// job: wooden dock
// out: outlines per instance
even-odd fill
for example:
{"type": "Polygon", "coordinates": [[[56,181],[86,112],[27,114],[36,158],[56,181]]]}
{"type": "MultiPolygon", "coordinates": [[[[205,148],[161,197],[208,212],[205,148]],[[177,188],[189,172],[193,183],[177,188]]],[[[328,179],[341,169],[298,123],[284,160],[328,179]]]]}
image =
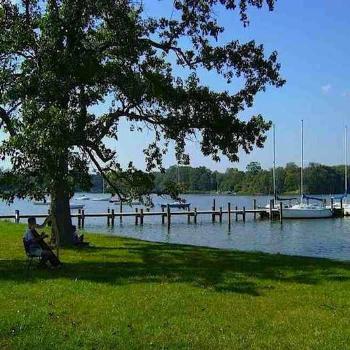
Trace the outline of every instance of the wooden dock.
{"type": "MultiPolygon", "coordinates": [[[[78,219],[78,227],[84,229],[87,218],[94,218],[105,217],[107,226],[114,227],[116,217],[122,223],[124,218],[133,217],[135,225],[143,225],[147,217],[160,217],[162,225],[166,224],[170,228],[172,217],[183,216],[187,218],[187,224],[193,223],[196,224],[198,216],[210,216],[213,223],[217,222],[222,223],[225,218],[230,229],[232,220],[238,221],[240,219],[245,223],[247,215],[251,215],[255,221],[258,217],[262,219],[279,220],[282,224],[282,213],[283,207],[281,202],[278,210],[274,208],[272,201],[269,208],[258,208],[256,204],[256,200],[253,201],[253,209],[248,209],[244,207],[240,209],[236,206],[233,210],[230,202],[225,208],[221,207],[217,208],[216,203],[214,198],[211,210],[197,210],[197,208],[184,210],[171,210],[171,206],[162,207],[161,211],[150,211],[149,209],[137,208],[133,211],[127,212],[123,211],[121,207],[119,211],[111,209],[101,213],[87,212],[83,209],[79,209],[78,213],[72,213],[70,217],[78,219]]],[[[0,215],[0,219],[7,219],[14,220],[17,224],[23,219],[28,219],[29,217],[46,218],[49,213],[35,214],[22,214],[17,209],[13,215],[0,215]]]]}
{"type": "MultiPolygon", "coordinates": [[[[239,220],[246,221],[247,215],[251,215],[255,221],[258,217],[261,219],[278,220],[282,225],[283,219],[283,202],[279,203],[278,208],[274,205],[274,201],[271,200],[268,207],[258,208],[256,199],[253,200],[253,204],[251,210],[245,207],[239,208],[237,206],[233,207],[229,201],[225,208],[216,206],[216,201],[214,198],[212,208],[208,210],[199,210],[196,208],[192,209],[188,206],[186,210],[172,210],[171,205],[161,206],[161,211],[152,211],[148,208],[136,208],[135,211],[125,212],[121,205],[118,212],[113,209],[109,209],[105,212],[99,213],[87,212],[83,209],[79,209],[78,213],[72,213],[70,217],[78,219],[78,227],[84,229],[87,218],[106,218],[106,225],[109,227],[114,227],[116,218],[119,218],[119,222],[122,223],[124,218],[128,218],[133,217],[135,225],[143,225],[148,216],[159,217],[162,224],[170,228],[173,217],[185,216],[189,225],[191,223],[196,224],[199,216],[210,216],[212,223],[218,222],[222,224],[225,219],[230,230],[233,219],[236,223],[239,220]]],[[[46,218],[49,213],[35,214],[21,214],[17,209],[13,215],[0,215],[0,219],[5,219],[14,220],[17,224],[23,219],[31,217],[42,218],[46,218]]],[[[342,202],[340,208],[335,208],[331,200],[331,208],[333,213],[333,217],[344,217],[344,212],[342,202]]]]}

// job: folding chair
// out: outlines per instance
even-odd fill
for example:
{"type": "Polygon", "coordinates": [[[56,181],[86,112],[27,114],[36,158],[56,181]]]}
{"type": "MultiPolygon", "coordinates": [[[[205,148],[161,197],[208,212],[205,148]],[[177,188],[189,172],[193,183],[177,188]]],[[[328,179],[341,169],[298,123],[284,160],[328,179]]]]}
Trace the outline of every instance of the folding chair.
{"type": "Polygon", "coordinates": [[[29,270],[32,264],[34,259],[38,259],[38,261],[39,263],[41,259],[41,255],[32,254],[30,251],[29,246],[25,238],[23,238],[23,242],[24,248],[27,258],[28,262],[27,265],[27,271],[29,270]]]}

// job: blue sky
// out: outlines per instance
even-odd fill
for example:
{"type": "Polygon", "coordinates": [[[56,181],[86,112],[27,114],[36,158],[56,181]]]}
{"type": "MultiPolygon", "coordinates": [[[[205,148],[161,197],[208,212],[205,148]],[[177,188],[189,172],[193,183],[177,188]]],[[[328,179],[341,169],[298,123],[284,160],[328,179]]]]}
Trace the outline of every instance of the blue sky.
{"type": "MultiPolygon", "coordinates": [[[[341,164],[344,158],[343,141],[344,127],[350,120],[350,60],[350,47],[349,43],[350,29],[348,20],[350,13],[350,2],[346,0],[307,0],[278,0],[274,11],[250,9],[250,26],[246,29],[239,23],[237,12],[228,12],[222,9],[217,11],[217,17],[226,28],[224,40],[240,39],[245,42],[252,39],[264,44],[267,53],[277,49],[282,67],[282,74],[288,83],[281,89],[271,88],[257,96],[254,107],[241,116],[245,118],[253,113],[261,113],[276,124],[277,160],[279,166],[291,161],[299,162],[300,155],[300,120],[304,118],[305,152],[305,161],[329,164],[341,164]]],[[[191,165],[196,166],[204,165],[212,169],[222,171],[229,167],[237,167],[243,170],[249,161],[260,161],[263,167],[270,168],[272,161],[272,141],[270,133],[264,149],[256,149],[249,155],[240,153],[240,163],[231,163],[225,158],[219,164],[200,154],[199,142],[189,143],[187,149],[191,156],[191,165]]],[[[147,132],[139,135],[127,133],[127,127],[123,124],[118,144],[120,161],[124,164],[131,159],[139,166],[143,168],[143,159],[140,145],[146,144],[150,137],[147,132]]],[[[146,13],[171,16],[170,0],[146,0],[146,13]]],[[[203,82],[214,89],[227,88],[216,75],[202,75],[203,82]]],[[[165,165],[172,165],[175,161],[172,152],[165,160],[165,165]]]]}

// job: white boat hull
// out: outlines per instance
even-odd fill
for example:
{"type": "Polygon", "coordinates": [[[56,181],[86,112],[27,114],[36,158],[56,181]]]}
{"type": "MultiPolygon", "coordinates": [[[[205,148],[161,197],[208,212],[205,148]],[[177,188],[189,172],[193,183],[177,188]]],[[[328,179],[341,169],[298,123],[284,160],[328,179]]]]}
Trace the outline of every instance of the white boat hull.
{"type": "Polygon", "coordinates": [[[39,201],[41,202],[37,201],[36,201],[32,204],[37,205],[41,205],[45,206],[50,205],[50,202],[46,201],[48,202],[39,201]]]}
{"type": "Polygon", "coordinates": [[[292,208],[284,208],[282,214],[283,218],[298,219],[303,219],[322,218],[329,218],[333,215],[331,210],[327,208],[296,208],[290,207],[292,208]]]}
{"type": "Polygon", "coordinates": [[[92,201],[104,201],[109,202],[111,198],[109,197],[105,197],[107,198],[93,198],[92,201]]]}
{"type": "MultiPolygon", "coordinates": [[[[84,208],[84,205],[82,204],[71,203],[70,205],[70,209],[80,209],[84,208]]],[[[34,202],[34,205],[38,205],[47,206],[51,205],[51,202],[49,201],[45,202],[34,202]]]]}

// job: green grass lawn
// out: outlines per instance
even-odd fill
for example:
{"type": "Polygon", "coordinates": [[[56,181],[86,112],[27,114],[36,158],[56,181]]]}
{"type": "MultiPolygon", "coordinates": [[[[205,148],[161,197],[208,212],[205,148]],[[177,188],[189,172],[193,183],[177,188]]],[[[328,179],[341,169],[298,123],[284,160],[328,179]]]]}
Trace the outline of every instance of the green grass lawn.
{"type": "Polygon", "coordinates": [[[350,349],[350,264],[327,260],[241,252],[152,243],[128,239],[87,234],[88,239],[95,247],[81,250],[66,249],[60,253],[65,266],[58,271],[32,269],[27,273],[21,238],[25,226],[0,222],[0,349],[197,349],[350,349]]]}

